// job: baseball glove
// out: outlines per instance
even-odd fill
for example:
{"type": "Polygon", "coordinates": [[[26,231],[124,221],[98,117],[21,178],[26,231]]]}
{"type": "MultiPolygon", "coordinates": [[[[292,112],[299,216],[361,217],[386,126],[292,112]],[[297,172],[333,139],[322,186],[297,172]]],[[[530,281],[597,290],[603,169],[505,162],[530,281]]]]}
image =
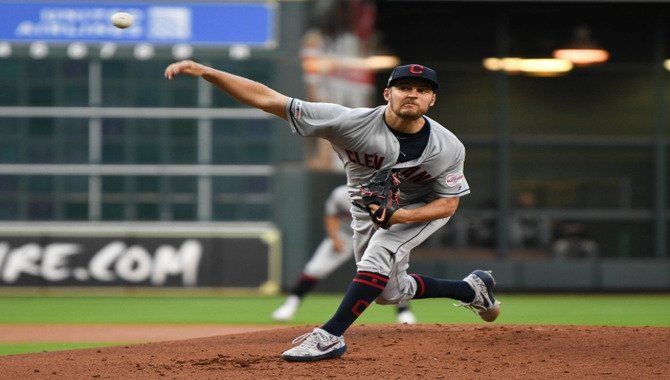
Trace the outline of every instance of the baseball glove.
{"type": "Polygon", "coordinates": [[[373,221],[378,228],[388,229],[390,226],[389,222],[392,216],[399,207],[398,187],[400,182],[395,173],[389,169],[385,169],[375,173],[369,181],[361,185],[361,193],[363,202],[373,221]],[[379,208],[373,212],[369,206],[378,204],[379,208]]]}

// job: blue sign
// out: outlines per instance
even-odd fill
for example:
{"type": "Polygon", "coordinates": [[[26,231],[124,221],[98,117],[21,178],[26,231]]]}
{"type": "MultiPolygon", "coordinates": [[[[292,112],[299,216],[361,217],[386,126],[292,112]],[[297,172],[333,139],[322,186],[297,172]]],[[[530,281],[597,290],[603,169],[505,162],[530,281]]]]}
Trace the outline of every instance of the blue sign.
{"type": "Polygon", "coordinates": [[[212,46],[239,44],[261,47],[272,47],[276,44],[275,5],[269,2],[259,2],[184,4],[165,2],[160,4],[146,3],[68,2],[33,2],[27,1],[5,2],[0,0],[0,13],[3,19],[0,23],[0,41],[17,42],[28,42],[39,41],[59,43],[80,42],[103,42],[169,44],[184,43],[195,45],[212,46]],[[113,14],[122,11],[134,15],[134,24],[126,29],[119,29],[113,26],[110,19],[113,14]]]}

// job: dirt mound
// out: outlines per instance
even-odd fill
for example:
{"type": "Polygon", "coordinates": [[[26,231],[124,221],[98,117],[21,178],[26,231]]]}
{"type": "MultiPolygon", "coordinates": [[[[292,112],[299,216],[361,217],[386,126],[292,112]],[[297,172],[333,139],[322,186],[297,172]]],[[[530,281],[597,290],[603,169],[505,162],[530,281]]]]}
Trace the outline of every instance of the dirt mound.
{"type": "Polygon", "coordinates": [[[312,326],[294,327],[175,341],[168,341],[113,347],[18,355],[0,357],[0,379],[65,378],[69,379],[126,378],[139,379],[148,378],[201,379],[227,378],[238,380],[318,378],[339,379],[359,379],[363,378],[396,379],[415,377],[438,379],[493,378],[505,379],[538,378],[567,379],[583,378],[596,379],[666,378],[670,372],[670,328],[634,327],[619,327],[483,325],[355,325],[345,334],[349,350],[342,358],[310,363],[290,363],[281,359],[280,353],[290,347],[292,338],[311,330],[312,326]]]}

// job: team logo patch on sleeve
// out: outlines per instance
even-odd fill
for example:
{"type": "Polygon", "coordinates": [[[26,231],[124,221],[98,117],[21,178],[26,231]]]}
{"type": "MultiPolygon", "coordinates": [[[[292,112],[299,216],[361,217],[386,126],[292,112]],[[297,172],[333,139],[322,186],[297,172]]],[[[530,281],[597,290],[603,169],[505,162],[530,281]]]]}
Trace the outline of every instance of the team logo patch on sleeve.
{"type": "Polygon", "coordinates": [[[458,184],[462,181],[464,177],[463,173],[455,173],[447,175],[446,180],[446,184],[451,187],[452,187],[458,184]]]}
{"type": "Polygon", "coordinates": [[[296,100],[293,106],[293,117],[296,119],[300,119],[302,115],[302,101],[298,100],[296,100]]]}

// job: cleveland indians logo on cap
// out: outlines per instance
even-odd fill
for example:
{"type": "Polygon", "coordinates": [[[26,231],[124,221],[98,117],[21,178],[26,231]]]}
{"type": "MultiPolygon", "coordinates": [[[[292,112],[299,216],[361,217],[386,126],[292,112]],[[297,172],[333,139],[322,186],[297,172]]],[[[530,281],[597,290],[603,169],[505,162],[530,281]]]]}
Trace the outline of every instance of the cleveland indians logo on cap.
{"type": "Polygon", "coordinates": [[[402,78],[420,78],[424,79],[429,82],[433,90],[437,90],[439,86],[437,82],[436,73],[430,68],[420,64],[409,64],[407,65],[397,66],[392,72],[387,82],[387,87],[390,87],[393,83],[402,78]]]}
{"type": "Polygon", "coordinates": [[[424,66],[416,64],[414,64],[410,66],[409,71],[410,73],[415,74],[422,74],[424,71],[424,66]]]}

